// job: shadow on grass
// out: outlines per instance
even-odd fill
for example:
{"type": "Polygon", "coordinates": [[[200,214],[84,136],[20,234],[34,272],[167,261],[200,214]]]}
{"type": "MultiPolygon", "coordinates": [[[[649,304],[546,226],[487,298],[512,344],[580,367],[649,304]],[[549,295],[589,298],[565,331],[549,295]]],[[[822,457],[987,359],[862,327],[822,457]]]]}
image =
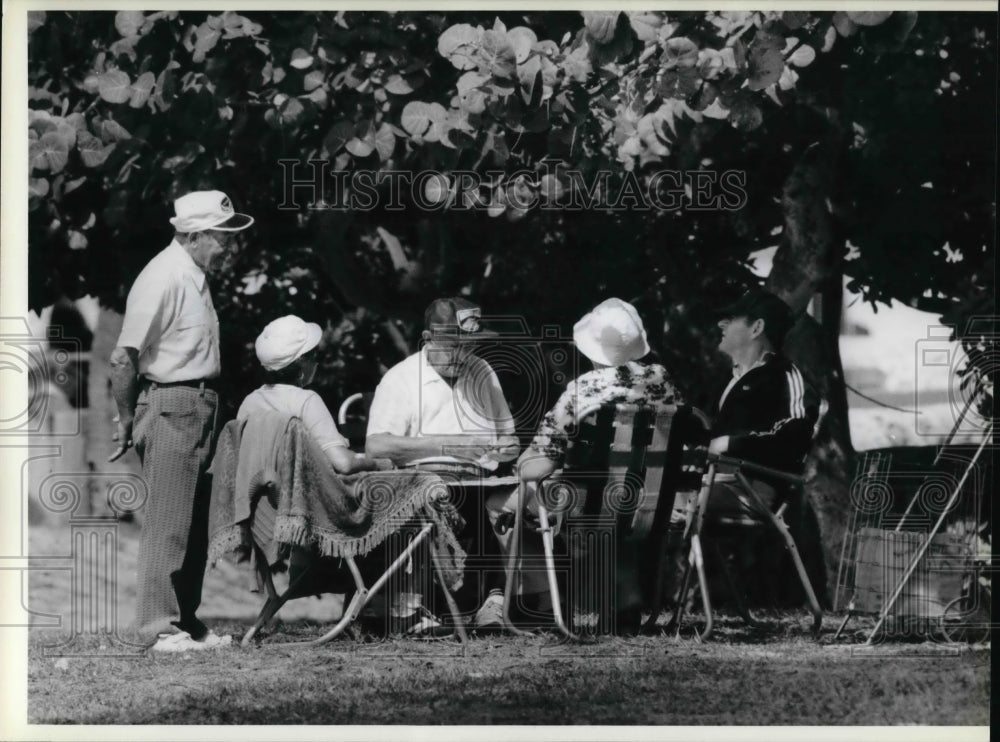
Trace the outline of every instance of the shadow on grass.
{"type": "MultiPolygon", "coordinates": [[[[763,630],[748,629],[737,620],[720,619],[715,640],[702,644],[672,637],[602,638],[589,645],[561,644],[552,633],[529,637],[491,636],[471,639],[464,647],[453,641],[378,640],[365,643],[344,639],[319,647],[279,647],[271,642],[315,637],[322,627],[309,621],[289,622],[261,645],[175,655],[146,655],[133,659],[45,657],[42,646],[55,638],[35,632],[29,648],[29,719],[32,723],[171,724],[614,724],[618,725],[917,724],[989,724],[989,649],[943,655],[929,650],[917,656],[860,656],[844,646],[825,646],[808,638],[808,616],[777,614],[760,616],[770,624],[763,630]]],[[[247,626],[240,621],[220,621],[213,629],[238,636],[247,626]]],[[[837,622],[830,618],[828,634],[837,622]]]]}

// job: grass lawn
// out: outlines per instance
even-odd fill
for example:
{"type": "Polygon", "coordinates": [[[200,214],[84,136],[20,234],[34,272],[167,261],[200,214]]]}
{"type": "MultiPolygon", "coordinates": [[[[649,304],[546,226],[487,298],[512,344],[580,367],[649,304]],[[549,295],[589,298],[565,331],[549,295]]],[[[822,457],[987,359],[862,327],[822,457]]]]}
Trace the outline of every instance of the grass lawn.
{"type": "MultiPolygon", "coordinates": [[[[319,648],[275,647],[275,641],[316,636],[334,608],[328,598],[293,601],[281,615],[284,620],[259,646],[170,655],[114,656],[114,645],[90,633],[77,638],[66,650],[53,649],[67,629],[31,629],[29,638],[27,719],[32,724],[327,724],[792,725],[989,725],[990,716],[990,649],[901,642],[863,652],[855,636],[836,647],[811,640],[807,612],[761,613],[769,628],[752,631],[734,617],[720,616],[714,638],[705,644],[668,637],[604,638],[593,644],[563,645],[552,635],[473,638],[464,648],[453,640],[357,642],[346,637],[319,648]]],[[[247,591],[246,574],[226,565],[207,574],[203,616],[218,634],[242,635],[262,601],[247,591]]],[[[68,616],[69,572],[32,573],[29,591],[31,609],[68,616]]],[[[122,533],[116,595],[125,623],[134,601],[134,536],[122,533]]],[[[39,525],[30,533],[33,553],[43,553],[64,534],[39,525]]],[[[841,617],[827,616],[824,627],[827,641],[841,617]]],[[[872,625],[870,619],[856,619],[852,631],[872,625]]]]}

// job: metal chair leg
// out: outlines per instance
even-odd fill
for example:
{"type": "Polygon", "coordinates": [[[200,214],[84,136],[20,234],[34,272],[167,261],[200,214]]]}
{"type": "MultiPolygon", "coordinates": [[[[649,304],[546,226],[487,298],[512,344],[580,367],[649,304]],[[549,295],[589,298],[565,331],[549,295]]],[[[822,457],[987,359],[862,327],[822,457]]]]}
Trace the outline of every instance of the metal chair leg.
{"type": "Polygon", "coordinates": [[[854,616],[853,605],[853,600],[849,607],[845,617],[837,629],[831,640],[832,641],[837,641],[850,620],[854,616]]]}
{"type": "Polygon", "coordinates": [[[441,558],[436,545],[431,541],[430,546],[431,554],[436,578],[445,597],[446,602],[450,612],[457,636],[462,644],[467,644],[468,638],[459,611],[457,604],[443,576],[441,564],[441,558]]]}
{"type": "Polygon", "coordinates": [[[361,574],[353,558],[345,558],[346,563],[350,570],[356,586],[356,592],[340,621],[330,630],[318,638],[305,642],[291,642],[281,646],[316,646],[324,644],[332,640],[341,634],[358,617],[365,606],[406,562],[419,545],[426,539],[433,527],[433,523],[426,523],[418,533],[401,553],[370,588],[366,587],[361,574]]]}
{"type": "Polygon", "coordinates": [[[684,580],[674,617],[668,626],[675,625],[676,636],[679,636],[684,610],[691,584],[691,572],[697,573],[703,608],[706,615],[706,627],[698,636],[701,641],[706,640],[712,633],[714,622],[699,533],[691,535],[691,546],[689,556],[689,562],[685,570],[684,580]]]}
{"type": "Polygon", "coordinates": [[[549,522],[547,511],[540,501],[538,506],[544,552],[549,589],[555,622],[558,628],[568,639],[578,640],[581,638],[568,628],[563,618],[554,562],[554,540],[552,528],[549,522]]]}
{"type": "Polygon", "coordinates": [[[269,597],[266,601],[253,625],[246,632],[241,640],[241,646],[247,647],[262,627],[268,623],[287,602],[313,569],[312,565],[307,566],[295,579],[290,582],[286,590],[279,595],[276,590],[266,559],[259,553],[257,562],[258,566],[258,573],[261,577],[269,597]]]}
{"type": "Polygon", "coordinates": [[[812,633],[818,638],[822,629],[822,621],[823,613],[813,589],[795,542],[786,523],[780,515],[776,515],[768,511],[770,521],[781,535],[791,556],[801,583],[806,594],[813,617],[812,633]]]}
{"type": "Polygon", "coordinates": [[[513,634],[523,636],[531,636],[532,632],[525,631],[515,626],[510,616],[513,589],[520,571],[522,562],[520,538],[522,534],[523,520],[524,490],[526,485],[522,484],[518,485],[514,514],[515,518],[508,557],[502,612],[504,627],[513,634]]]}
{"type": "Polygon", "coordinates": [[[737,478],[745,492],[752,500],[756,507],[779,533],[782,537],[791,556],[798,575],[807,597],[813,617],[812,632],[817,639],[822,631],[822,610],[819,604],[798,551],[797,546],[783,517],[784,506],[776,513],[772,512],[762,501],[746,477],[742,472],[737,472],[737,478]]]}
{"type": "Polygon", "coordinates": [[[703,607],[706,615],[706,623],[704,631],[699,636],[700,640],[705,641],[712,633],[714,624],[709,589],[705,570],[703,554],[699,534],[692,535],[692,559],[698,574],[699,584],[702,600],[703,607]]]}

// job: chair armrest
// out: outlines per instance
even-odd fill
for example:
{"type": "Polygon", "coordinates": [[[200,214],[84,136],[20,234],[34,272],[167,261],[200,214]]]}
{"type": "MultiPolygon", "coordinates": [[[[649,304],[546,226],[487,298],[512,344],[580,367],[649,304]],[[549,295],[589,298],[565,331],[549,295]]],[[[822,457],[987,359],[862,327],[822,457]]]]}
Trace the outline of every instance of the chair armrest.
{"type": "Polygon", "coordinates": [[[804,477],[744,460],[723,455],[710,453],[708,457],[708,462],[734,467],[746,472],[762,475],[797,485],[804,485],[806,480],[804,477]]]}

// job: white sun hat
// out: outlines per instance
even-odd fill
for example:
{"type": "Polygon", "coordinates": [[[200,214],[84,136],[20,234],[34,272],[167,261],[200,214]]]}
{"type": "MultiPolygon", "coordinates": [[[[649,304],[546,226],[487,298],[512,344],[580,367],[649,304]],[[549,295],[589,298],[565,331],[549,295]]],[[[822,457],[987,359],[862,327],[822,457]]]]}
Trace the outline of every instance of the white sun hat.
{"type": "Polygon", "coordinates": [[[323,331],[318,324],[304,321],[295,315],[287,315],[270,322],[255,341],[256,355],[264,368],[271,371],[276,371],[286,367],[319,344],[323,331]]]}
{"type": "Polygon", "coordinates": [[[235,212],[228,196],[219,190],[190,192],[174,201],[175,216],[169,220],[178,232],[190,233],[208,230],[231,231],[240,231],[249,227],[254,223],[253,217],[235,212]]]}
{"type": "Polygon", "coordinates": [[[610,298],[601,303],[574,325],[573,337],[576,345],[583,354],[596,363],[606,366],[616,367],[645,356],[650,350],[642,321],[634,307],[627,302],[616,298],[610,298]]]}

